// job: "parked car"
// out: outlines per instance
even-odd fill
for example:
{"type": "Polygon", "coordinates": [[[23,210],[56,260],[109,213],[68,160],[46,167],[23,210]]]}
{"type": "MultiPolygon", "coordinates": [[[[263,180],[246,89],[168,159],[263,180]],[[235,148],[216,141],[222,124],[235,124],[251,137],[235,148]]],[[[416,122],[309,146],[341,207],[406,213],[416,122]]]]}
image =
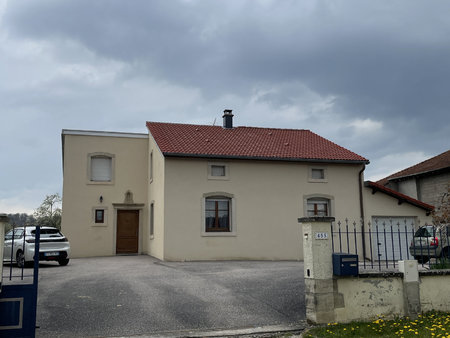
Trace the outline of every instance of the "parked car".
{"type": "Polygon", "coordinates": [[[428,262],[430,258],[436,258],[445,257],[450,258],[450,249],[449,245],[450,231],[450,225],[440,225],[436,226],[432,225],[427,225],[419,228],[414,235],[410,245],[410,254],[420,263],[424,263],[428,262]]]}
{"type": "MultiPolygon", "coordinates": [[[[11,261],[16,262],[19,267],[24,267],[28,262],[32,262],[34,259],[35,243],[35,236],[36,226],[30,226],[28,227],[17,227],[7,233],[6,232],[4,246],[4,261],[11,261]]],[[[70,251],[70,244],[68,240],[57,228],[51,227],[40,227],[40,238],[39,261],[57,261],[60,265],[64,266],[69,263],[70,251]]]]}

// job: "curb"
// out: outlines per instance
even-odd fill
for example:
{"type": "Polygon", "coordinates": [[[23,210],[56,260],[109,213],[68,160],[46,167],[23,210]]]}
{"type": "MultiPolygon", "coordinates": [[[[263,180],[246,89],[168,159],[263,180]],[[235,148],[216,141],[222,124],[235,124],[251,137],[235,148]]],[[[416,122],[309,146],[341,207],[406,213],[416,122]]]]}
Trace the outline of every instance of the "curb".
{"type": "Polygon", "coordinates": [[[206,337],[237,337],[241,336],[256,337],[260,336],[265,337],[270,337],[271,334],[296,333],[300,335],[308,326],[305,320],[295,325],[276,325],[238,329],[208,330],[195,331],[197,330],[181,331],[175,331],[159,332],[145,335],[127,336],[122,336],[118,338],[160,338],[167,337],[171,338],[206,337]]]}

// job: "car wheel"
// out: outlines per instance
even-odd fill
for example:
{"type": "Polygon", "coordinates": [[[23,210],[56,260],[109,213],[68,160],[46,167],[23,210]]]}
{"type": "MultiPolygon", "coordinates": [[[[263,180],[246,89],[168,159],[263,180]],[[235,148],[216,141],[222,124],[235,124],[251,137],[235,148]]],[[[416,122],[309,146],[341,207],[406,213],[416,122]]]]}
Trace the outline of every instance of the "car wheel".
{"type": "Polygon", "coordinates": [[[16,255],[16,259],[17,265],[19,268],[24,268],[25,266],[25,258],[23,252],[20,250],[18,250],[16,255]]]}
{"type": "Polygon", "coordinates": [[[414,260],[415,259],[419,262],[417,263],[423,264],[428,262],[429,258],[430,257],[424,256],[414,256],[414,260]]]}
{"type": "Polygon", "coordinates": [[[444,247],[441,253],[441,257],[445,259],[450,259],[450,249],[449,247],[445,247],[445,249],[444,247]]]}
{"type": "Polygon", "coordinates": [[[69,263],[69,259],[67,258],[63,259],[58,260],[59,265],[64,266],[65,266],[69,263]]]}

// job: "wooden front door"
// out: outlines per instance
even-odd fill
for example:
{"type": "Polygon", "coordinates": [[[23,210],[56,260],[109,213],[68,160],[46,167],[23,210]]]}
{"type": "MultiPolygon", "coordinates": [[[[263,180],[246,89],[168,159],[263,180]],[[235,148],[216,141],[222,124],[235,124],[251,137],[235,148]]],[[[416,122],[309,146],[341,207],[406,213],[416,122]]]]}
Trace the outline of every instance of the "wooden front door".
{"type": "Polygon", "coordinates": [[[117,210],[117,225],[116,248],[116,254],[125,254],[138,253],[139,215],[139,210],[117,210]]]}

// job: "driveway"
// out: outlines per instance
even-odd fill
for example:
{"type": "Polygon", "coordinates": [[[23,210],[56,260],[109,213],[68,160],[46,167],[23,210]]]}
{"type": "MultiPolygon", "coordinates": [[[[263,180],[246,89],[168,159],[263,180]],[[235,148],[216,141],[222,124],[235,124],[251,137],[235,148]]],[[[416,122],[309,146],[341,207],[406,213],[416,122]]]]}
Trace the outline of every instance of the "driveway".
{"type": "Polygon", "coordinates": [[[63,267],[50,263],[40,265],[39,292],[37,322],[37,337],[59,336],[65,337],[149,335],[172,331],[248,328],[272,325],[295,325],[305,319],[303,262],[271,262],[249,261],[205,262],[162,262],[149,256],[121,256],[98,258],[72,259],[68,266],[63,267]]]}

